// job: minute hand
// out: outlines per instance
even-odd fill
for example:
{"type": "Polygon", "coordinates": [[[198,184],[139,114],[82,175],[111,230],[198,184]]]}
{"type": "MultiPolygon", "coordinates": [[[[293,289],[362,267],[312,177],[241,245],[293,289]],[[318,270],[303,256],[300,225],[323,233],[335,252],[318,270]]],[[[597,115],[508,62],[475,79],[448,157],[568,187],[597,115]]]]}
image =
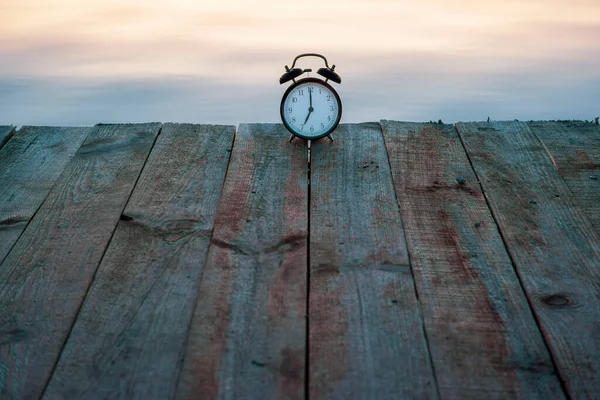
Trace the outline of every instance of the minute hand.
{"type": "Polygon", "coordinates": [[[312,103],[312,91],[309,87],[308,92],[309,90],[309,112],[304,122],[305,125],[307,122],[310,116],[310,115],[314,109],[313,110],[312,103]]]}

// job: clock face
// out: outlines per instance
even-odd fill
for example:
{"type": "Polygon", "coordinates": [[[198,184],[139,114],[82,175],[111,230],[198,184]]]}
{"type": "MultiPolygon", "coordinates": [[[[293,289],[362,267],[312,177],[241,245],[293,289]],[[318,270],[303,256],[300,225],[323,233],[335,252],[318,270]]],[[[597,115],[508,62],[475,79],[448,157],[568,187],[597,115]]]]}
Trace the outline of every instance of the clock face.
{"type": "Polygon", "coordinates": [[[283,97],[281,105],[281,116],[285,126],[289,130],[295,135],[305,139],[317,139],[325,136],[332,132],[338,125],[341,117],[342,107],[340,99],[337,93],[330,85],[319,79],[315,78],[307,78],[297,82],[288,89],[283,97]]]}

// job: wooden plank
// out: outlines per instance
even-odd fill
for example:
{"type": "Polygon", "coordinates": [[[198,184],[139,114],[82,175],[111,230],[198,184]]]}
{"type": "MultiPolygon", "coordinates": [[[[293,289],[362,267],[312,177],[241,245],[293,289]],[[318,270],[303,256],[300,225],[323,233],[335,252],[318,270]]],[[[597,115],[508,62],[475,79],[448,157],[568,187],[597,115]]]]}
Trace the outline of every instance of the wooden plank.
{"type": "Polygon", "coordinates": [[[172,397],[175,391],[190,320],[212,232],[215,212],[225,176],[235,129],[231,126],[165,124],[128,203],[69,337],[44,397],[48,399],[85,398],[120,398],[159,399],[172,397]]]}
{"type": "Polygon", "coordinates": [[[333,399],[366,398],[380,399],[437,398],[437,393],[409,263],[400,215],[394,195],[389,166],[379,123],[339,125],[333,144],[324,139],[313,145],[311,167],[310,260],[309,311],[309,397],[333,399]]]}
{"type": "Polygon", "coordinates": [[[218,209],[214,231],[193,317],[177,397],[181,399],[245,398],[269,399],[273,398],[304,399],[306,285],[307,277],[308,181],[306,144],[299,140],[287,143],[288,133],[281,124],[241,124],[237,134],[222,197],[218,209]]]}
{"type": "Polygon", "coordinates": [[[524,122],[495,122],[491,123],[462,123],[457,126],[521,280],[568,393],[573,398],[600,398],[600,302],[598,281],[600,283],[600,239],[587,219],[581,214],[573,197],[542,145],[524,122]]]}
{"type": "Polygon", "coordinates": [[[3,333],[0,349],[0,364],[3,371],[0,392],[2,398],[38,398],[48,379],[98,265],[160,128],[159,124],[95,126],[79,149],[18,241],[0,267],[0,325],[3,333]]]}
{"type": "Polygon", "coordinates": [[[15,127],[13,126],[0,126],[0,150],[15,133],[15,127]]]}
{"type": "Polygon", "coordinates": [[[0,150],[0,263],[4,260],[15,243],[56,182],[64,168],[84,141],[91,128],[26,127],[20,129],[18,134],[0,150]]]}
{"type": "Polygon", "coordinates": [[[600,125],[579,121],[571,121],[567,122],[531,122],[527,125],[542,142],[550,154],[551,158],[567,185],[578,201],[583,211],[595,228],[596,232],[600,234],[600,125]]]}
{"type": "Polygon", "coordinates": [[[457,133],[452,125],[407,123],[381,121],[397,196],[400,207],[431,353],[441,397],[450,399],[489,398],[560,398],[564,396],[551,360],[496,226],[457,133]]]}

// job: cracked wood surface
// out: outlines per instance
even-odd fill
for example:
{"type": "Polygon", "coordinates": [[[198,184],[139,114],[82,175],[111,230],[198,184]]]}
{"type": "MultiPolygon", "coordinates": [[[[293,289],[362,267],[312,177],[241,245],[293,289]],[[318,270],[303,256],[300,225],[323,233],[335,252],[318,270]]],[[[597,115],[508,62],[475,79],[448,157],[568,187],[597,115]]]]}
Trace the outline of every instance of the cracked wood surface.
{"type": "Polygon", "coordinates": [[[0,324],[4,332],[11,332],[0,344],[0,363],[2,370],[0,397],[34,399],[40,396],[55,364],[116,224],[137,179],[159,129],[159,124],[140,125],[104,125],[93,128],[82,145],[66,167],[44,202],[0,267],[0,324]]]}
{"type": "Polygon", "coordinates": [[[25,127],[24,127],[0,151],[0,264],[7,255],[58,179],[64,168],[81,145],[90,131],[90,128],[25,127]]]}
{"type": "Polygon", "coordinates": [[[588,219],[582,214],[576,200],[559,173],[542,144],[525,123],[524,122],[459,123],[457,127],[497,222],[524,288],[568,394],[573,398],[600,399],[600,240],[588,219]]]}
{"type": "Polygon", "coordinates": [[[225,184],[217,213],[212,241],[198,293],[198,297],[191,324],[179,388],[176,397],[180,399],[253,398],[269,399],[273,398],[304,399],[306,323],[308,192],[306,145],[298,139],[288,144],[285,128],[280,124],[242,124],[237,133],[225,184]]]}
{"type": "Polygon", "coordinates": [[[172,397],[175,391],[192,311],[210,240],[214,218],[230,154],[235,127],[221,126],[165,124],[126,207],[70,335],[44,397],[48,399],[94,398],[161,399],[172,397]]]}
{"type": "Polygon", "coordinates": [[[539,399],[564,397],[549,354],[537,326],[482,192],[454,126],[446,125],[383,121],[382,125],[397,195],[403,219],[413,269],[441,397],[447,399],[507,398],[539,399]]]}
{"type": "Polygon", "coordinates": [[[528,125],[532,131],[542,142],[550,154],[552,160],[567,185],[578,201],[582,210],[595,228],[596,232],[600,235],[600,125],[577,121],[569,121],[567,122],[529,122],[528,125]]]}
{"type": "Polygon", "coordinates": [[[379,123],[339,125],[333,144],[324,138],[312,146],[311,176],[310,254],[309,335],[309,398],[338,399],[360,398],[365,399],[436,398],[437,394],[409,263],[400,215],[395,198],[387,156],[379,123]]]}

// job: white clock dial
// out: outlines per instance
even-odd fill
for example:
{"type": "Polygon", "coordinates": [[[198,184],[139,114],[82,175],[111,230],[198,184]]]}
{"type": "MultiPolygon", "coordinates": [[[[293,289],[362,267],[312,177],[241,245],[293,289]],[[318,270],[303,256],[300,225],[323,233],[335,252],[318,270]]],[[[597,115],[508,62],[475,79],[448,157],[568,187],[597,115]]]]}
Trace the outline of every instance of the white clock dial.
{"type": "Polygon", "coordinates": [[[298,82],[287,91],[282,102],[282,118],[284,122],[291,131],[298,136],[309,139],[315,139],[325,136],[333,131],[339,122],[341,115],[341,103],[337,94],[331,87],[319,79],[309,78],[298,82]]]}

